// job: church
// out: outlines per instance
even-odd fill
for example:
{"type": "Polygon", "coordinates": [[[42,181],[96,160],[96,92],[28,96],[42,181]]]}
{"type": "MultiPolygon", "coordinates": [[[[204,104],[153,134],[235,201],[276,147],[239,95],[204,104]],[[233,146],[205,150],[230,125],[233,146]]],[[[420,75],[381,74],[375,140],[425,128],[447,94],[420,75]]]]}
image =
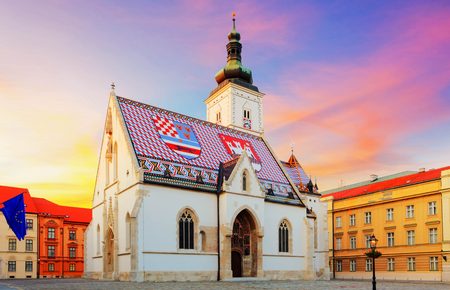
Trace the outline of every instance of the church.
{"type": "Polygon", "coordinates": [[[227,63],[216,75],[217,86],[204,101],[206,106],[206,121],[115,95],[114,85],[111,90],[99,160],[96,182],[92,202],[92,220],[85,234],[85,278],[110,279],[130,281],[197,281],[228,280],[250,277],[254,279],[329,279],[327,219],[327,206],[321,203],[317,185],[308,177],[293,153],[287,162],[280,161],[264,137],[263,112],[263,93],[253,84],[252,71],[242,65],[240,35],[236,30],[234,18],[232,29],[228,36],[227,63]]]}

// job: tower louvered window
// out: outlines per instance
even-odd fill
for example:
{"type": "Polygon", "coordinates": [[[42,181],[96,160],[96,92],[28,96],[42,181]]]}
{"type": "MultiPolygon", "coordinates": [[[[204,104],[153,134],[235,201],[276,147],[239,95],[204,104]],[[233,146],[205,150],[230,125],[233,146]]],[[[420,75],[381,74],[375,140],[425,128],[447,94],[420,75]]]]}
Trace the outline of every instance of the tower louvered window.
{"type": "Polygon", "coordinates": [[[284,221],[280,224],[279,229],[279,252],[289,252],[289,230],[286,222],[284,221]]]}
{"type": "Polygon", "coordinates": [[[194,221],[192,217],[192,215],[189,211],[185,211],[181,216],[179,220],[179,248],[182,249],[194,249],[194,221]]]}

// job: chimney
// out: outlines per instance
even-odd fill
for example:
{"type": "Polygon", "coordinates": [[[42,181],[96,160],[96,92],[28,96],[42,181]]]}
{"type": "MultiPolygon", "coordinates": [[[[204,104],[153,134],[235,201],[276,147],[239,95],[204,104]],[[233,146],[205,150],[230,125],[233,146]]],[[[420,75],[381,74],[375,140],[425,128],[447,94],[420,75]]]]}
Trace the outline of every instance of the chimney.
{"type": "Polygon", "coordinates": [[[378,175],[374,174],[371,174],[370,177],[370,181],[373,182],[377,180],[378,179],[378,175]]]}

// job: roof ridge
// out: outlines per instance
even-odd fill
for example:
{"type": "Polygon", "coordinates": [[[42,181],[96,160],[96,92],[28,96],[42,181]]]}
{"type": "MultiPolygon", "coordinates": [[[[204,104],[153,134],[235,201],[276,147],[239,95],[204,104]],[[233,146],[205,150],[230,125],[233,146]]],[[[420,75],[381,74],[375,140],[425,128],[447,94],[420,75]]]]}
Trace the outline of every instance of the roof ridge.
{"type": "Polygon", "coordinates": [[[232,164],[230,163],[234,163],[238,161],[240,157],[240,155],[238,155],[229,160],[223,163],[224,167],[226,165],[232,164]]]}
{"type": "Polygon", "coordinates": [[[436,180],[440,178],[440,176],[435,176],[435,174],[444,170],[450,169],[450,166],[447,166],[435,169],[431,169],[427,171],[420,172],[416,172],[409,174],[394,177],[390,179],[380,180],[374,182],[363,184],[359,186],[347,188],[324,194],[323,196],[335,196],[336,199],[343,199],[381,191],[405,186],[415,184],[436,180]],[[353,195],[349,194],[353,192],[353,195]],[[344,194],[348,194],[345,197],[344,194]]]}

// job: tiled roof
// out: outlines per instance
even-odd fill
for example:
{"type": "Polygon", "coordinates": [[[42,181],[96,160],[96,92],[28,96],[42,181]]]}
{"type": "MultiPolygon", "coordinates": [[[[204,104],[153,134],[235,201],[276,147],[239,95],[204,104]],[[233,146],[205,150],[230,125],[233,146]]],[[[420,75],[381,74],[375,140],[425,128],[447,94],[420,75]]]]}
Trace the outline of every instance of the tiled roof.
{"type": "Polygon", "coordinates": [[[24,188],[20,188],[4,186],[0,186],[0,204],[22,193],[24,194],[24,198],[25,210],[28,213],[37,213],[37,210],[29,193],[28,189],[24,188]]]}
{"type": "MultiPolygon", "coordinates": [[[[310,179],[301,165],[296,158],[293,153],[292,153],[288,161],[287,162],[283,161],[280,161],[284,168],[294,183],[301,192],[309,192],[307,186],[310,181],[310,179]]],[[[315,189],[313,193],[319,193],[315,189]]]]}
{"type": "Polygon", "coordinates": [[[237,157],[234,158],[223,164],[223,176],[226,178],[224,179],[228,179],[235,167],[239,159],[238,155],[237,157]]]}
{"type": "Polygon", "coordinates": [[[262,138],[256,136],[201,120],[120,97],[116,97],[137,157],[144,170],[144,181],[169,184],[177,186],[188,187],[199,189],[199,185],[197,175],[201,175],[203,181],[200,190],[216,191],[218,170],[220,162],[226,163],[240,154],[239,151],[246,150],[256,170],[256,174],[261,183],[266,189],[272,188],[275,194],[281,197],[289,197],[288,192],[294,192],[289,182],[272,154],[262,138]]]}
{"type": "Polygon", "coordinates": [[[87,208],[74,207],[58,205],[43,198],[32,197],[33,200],[39,213],[47,213],[52,215],[61,216],[66,216],[65,220],[72,222],[90,223],[92,217],[92,213],[91,209],[87,208]]]}
{"type": "Polygon", "coordinates": [[[441,175],[441,171],[445,170],[450,169],[450,165],[442,168],[429,170],[430,171],[420,172],[403,176],[381,181],[376,181],[370,184],[331,193],[323,195],[323,197],[329,196],[333,196],[335,200],[343,199],[362,195],[395,188],[409,185],[421,183],[434,180],[439,179],[441,175]]]}
{"type": "MultiPolygon", "coordinates": [[[[374,182],[371,180],[367,180],[365,181],[359,182],[351,184],[350,184],[336,188],[324,191],[321,191],[322,195],[328,195],[332,193],[343,191],[349,189],[358,187],[371,184],[374,182]]],[[[381,177],[377,178],[376,182],[379,182],[388,180],[407,175],[411,175],[412,174],[417,173],[417,171],[405,171],[381,177]]]]}
{"type": "Polygon", "coordinates": [[[310,179],[300,164],[297,166],[293,167],[289,165],[289,163],[282,161],[280,161],[283,166],[285,170],[289,175],[292,180],[296,186],[300,186],[300,181],[305,186],[306,186],[310,179]]]}
{"type": "Polygon", "coordinates": [[[48,213],[53,215],[68,216],[66,220],[73,222],[89,223],[92,217],[92,213],[91,209],[87,208],[72,207],[59,205],[42,198],[31,197],[31,196],[28,190],[29,189],[4,186],[0,186],[0,204],[22,193],[24,194],[24,198],[25,208],[27,213],[48,213]]]}

